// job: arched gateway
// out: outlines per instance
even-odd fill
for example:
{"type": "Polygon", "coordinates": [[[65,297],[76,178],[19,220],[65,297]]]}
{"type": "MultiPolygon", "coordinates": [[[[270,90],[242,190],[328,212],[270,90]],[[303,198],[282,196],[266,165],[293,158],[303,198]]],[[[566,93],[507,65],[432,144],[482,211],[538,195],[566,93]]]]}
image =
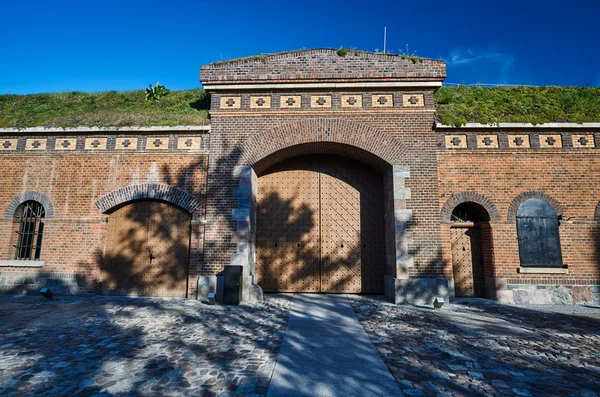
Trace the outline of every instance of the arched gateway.
{"type": "Polygon", "coordinates": [[[448,277],[444,275],[440,252],[436,168],[436,141],[432,134],[434,115],[433,93],[445,78],[445,63],[425,58],[416,62],[397,56],[356,52],[341,53],[331,50],[310,50],[212,64],[201,67],[201,81],[211,96],[211,146],[206,216],[205,247],[206,277],[199,280],[199,291],[212,282],[209,275],[229,265],[243,265],[243,299],[260,298],[262,290],[322,292],[384,293],[395,302],[431,302],[434,296],[448,296],[448,277]]]}

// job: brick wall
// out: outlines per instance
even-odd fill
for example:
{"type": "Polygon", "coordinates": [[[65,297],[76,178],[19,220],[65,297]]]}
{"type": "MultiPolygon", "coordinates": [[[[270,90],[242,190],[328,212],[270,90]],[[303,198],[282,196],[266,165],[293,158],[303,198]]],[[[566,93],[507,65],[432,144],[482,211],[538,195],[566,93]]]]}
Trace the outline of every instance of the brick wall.
{"type": "MultiPolygon", "coordinates": [[[[498,212],[499,218],[491,221],[491,245],[485,248],[492,252],[486,254],[493,264],[485,270],[489,281],[496,284],[492,289],[505,290],[525,285],[553,285],[571,288],[575,286],[600,286],[600,221],[594,218],[595,210],[600,200],[600,153],[596,149],[576,148],[544,149],[538,145],[534,148],[511,149],[502,145],[508,135],[505,131],[501,136],[501,147],[497,149],[476,149],[475,144],[468,149],[442,150],[438,151],[438,162],[440,209],[443,215],[445,205],[457,192],[470,191],[483,195],[498,212]],[[568,267],[568,274],[520,274],[516,272],[520,265],[516,226],[514,215],[520,196],[529,191],[531,195],[542,196],[563,212],[559,227],[563,261],[568,267]]],[[[451,258],[449,232],[449,225],[442,224],[442,249],[447,272],[451,273],[451,258]]],[[[531,142],[536,142],[542,133],[521,131],[531,142]]],[[[563,138],[563,142],[570,141],[570,131],[567,139],[563,138]]],[[[459,129],[451,134],[461,134],[459,129]]],[[[474,134],[468,134],[475,141],[474,134]]]]}
{"type": "MultiPolygon", "coordinates": [[[[436,161],[435,138],[432,130],[433,120],[433,112],[426,110],[400,110],[400,111],[371,114],[355,114],[348,112],[340,116],[316,111],[279,114],[277,112],[257,114],[250,112],[241,112],[234,114],[228,111],[213,111],[211,137],[211,159],[208,195],[206,242],[207,246],[205,270],[210,274],[220,271],[224,265],[231,263],[231,258],[238,246],[230,240],[236,228],[236,221],[232,220],[231,214],[237,205],[237,200],[234,196],[234,189],[238,187],[238,182],[232,175],[232,168],[241,164],[245,154],[238,150],[251,138],[274,126],[293,125],[311,120],[326,118],[368,127],[391,135],[405,146],[402,161],[406,164],[410,164],[410,176],[407,180],[407,186],[411,192],[412,198],[406,201],[407,208],[413,211],[413,220],[409,226],[413,236],[413,243],[408,248],[415,256],[415,266],[410,271],[410,275],[416,277],[438,277],[442,275],[443,266],[441,260],[438,220],[436,161]]],[[[377,144],[389,145],[389,142],[379,141],[376,135],[369,138],[377,144]]],[[[274,135],[274,139],[286,140],[286,135],[274,135]]],[[[345,131],[350,135],[361,131],[345,131]]],[[[329,150],[322,145],[319,150],[329,150]]],[[[426,96],[431,97],[430,91],[426,96]]],[[[285,146],[283,142],[278,146],[285,146]]]]}
{"type": "MultiPolygon", "coordinates": [[[[61,140],[55,137],[14,137],[20,146],[14,152],[0,152],[0,177],[2,181],[0,198],[0,260],[11,260],[15,257],[12,245],[15,241],[11,201],[25,191],[41,192],[49,198],[54,208],[53,217],[46,217],[41,258],[43,268],[0,267],[0,286],[2,290],[14,291],[36,288],[48,279],[58,283],[68,283],[72,289],[77,287],[91,291],[96,289],[99,279],[99,261],[103,253],[107,228],[107,215],[101,213],[95,204],[99,198],[124,186],[151,183],[170,186],[188,193],[203,202],[206,185],[206,172],[209,158],[200,150],[177,150],[177,146],[155,152],[143,150],[135,150],[124,153],[114,151],[116,137],[108,135],[107,139],[113,146],[97,150],[86,150],[83,143],[76,150],[68,152],[53,150],[55,144],[43,151],[27,152],[21,142],[28,139],[61,140]]],[[[189,294],[195,291],[197,274],[201,269],[204,230],[200,221],[205,209],[202,205],[195,213],[193,218],[189,281],[189,294]]],[[[86,137],[75,138],[84,143],[86,137]]]]}
{"type": "Polygon", "coordinates": [[[305,81],[347,81],[359,79],[363,81],[375,80],[380,81],[398,79],[428,80],[433,79],[443,80],[446,75],[446,67],[445,62],[432,59],[421,59],[416,61],[398,56],[350,51],[343,57],[339,56],[335,50],[327,49],[318,49],[277,54],[270,54],[238,60],[210,64],[201,67],[201,79],[204,85],[209,85],[215,83],[240,83],[256,81],[273,81],[279,83],[305,81]]]}

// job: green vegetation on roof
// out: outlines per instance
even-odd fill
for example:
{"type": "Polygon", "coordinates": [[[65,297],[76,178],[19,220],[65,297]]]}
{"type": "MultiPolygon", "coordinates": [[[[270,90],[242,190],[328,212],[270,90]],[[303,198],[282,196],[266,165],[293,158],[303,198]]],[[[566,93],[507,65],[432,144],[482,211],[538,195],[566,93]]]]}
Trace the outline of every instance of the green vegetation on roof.
{"type": "Polygon", "coordinates": [[[173,91],[157,100],[149,101],[145,100],[145,91],[118,92],[114,91],[93,93],[69,92],[45,94],[17,95],[0,95],[0,128],[21,128],[41,126],[46,127],[69,127],[92,126],[117,127],[134,126],[160,126],[199,125],[210,124],[207,113],[208,105],[208,96],[202,88],[183,91],[173,91]]]}
{"type": "MultiPolygon", "coordinates": [[[[210,123],[207,112],[209,102],[208,94],[202,89],[173,91],[158,100],[146,101],[144,91],[87,93],[75,92],[23,95],[0,95],[0,128],[103,126],[107,127],[201,125],[210,123]]],[[[460,126],[470,122],[482,123],[517,122],[538,124],[553,122],[600,122],[600,88],[572,87],[492,87],[443,86],[435,94],[438,121],[442,124],[460,126]]]]}
{"type": "Polygon", "coordinates": [[[442,124],[460,126],[470,122],[486,124],[504,122],[528,123],[539,124],[553,122],[600,122],[600,87],[591,88],[585,87],[531,86],[501,87],[487,87],[443,86],[436,92],[435,99],[437,110],[437,118],[442,124]]]}

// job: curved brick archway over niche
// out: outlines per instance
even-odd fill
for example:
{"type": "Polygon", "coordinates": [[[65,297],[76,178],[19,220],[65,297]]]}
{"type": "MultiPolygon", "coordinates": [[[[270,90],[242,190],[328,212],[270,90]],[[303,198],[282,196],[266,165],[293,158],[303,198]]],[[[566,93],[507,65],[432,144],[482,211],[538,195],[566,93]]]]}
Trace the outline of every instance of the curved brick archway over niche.
{"type": "Polygon", "coordinates": [[[446,223],[452,223],[451,218],[452,211],[459,205],[466,202],[472,202],[481,205],[488,213],[491,221],[499,221],[501,218],[496,206],[488,198],[481,194],[473,191],[463,191],[455,193],[447,200],[442,209],[441,214],[441,222],[446,223]]]}
{"type": "Polygon", "coordinates": [[[398,139],[385,132],[378,131],[366,125],[334,118],[312,118],[310,119],[280,125],[250,138],[239,147],[241,157],[240,162],[242,166],[252,166],[258,174],[272,165],[289,157],[310,153],[328,153],[345,155],[370,165],[380,171],[384,171],[392,165],[403,163],[406,148],[398,139]]]}
{"type": "Polygon", "coordinates": [[[548,202],[553,208],[556,212],[559,217],[563,214],[563,210],[560,204],[553,198],[549,195],[543,192],[537,191],[528,191],[520,194],[514,198],[510,205],[508,209],[507,219],[510,221],[514,221],[516,218],[516,214],[519,207],[523,202],[531,198],[539,198],[544,200],[548,202]]]}
{"type": "Polygon", "coordinates": [[[18,206],[23,203],[27,201],[32,200],[39,202],[44,207],[45,213],[46,218],[54,218],[54,207],[48,196],[40,192],[36,191],[26,191],[23,192],[12,200],[9,205],[6,212],[6,218],[12,219],[18,206]]]}
{"type": "Polygon", "coordinates": [[[195,197],[183,191],[167,185],[157,184],[139,184],[122,187],[116,190],[103,196],[94,203],[101,213],[108,213],[109,211],[134,200],[147,199],[151,199],[169,202],[180,207],[192,214],[198,210],[201,205],[201,201],[195,197]]]}
{"type": "Polygon", "coordinates": [[[600,220],[600,202],[599,202],[596,207],[594,217],[595,218],[593,219],[600,220]]]}

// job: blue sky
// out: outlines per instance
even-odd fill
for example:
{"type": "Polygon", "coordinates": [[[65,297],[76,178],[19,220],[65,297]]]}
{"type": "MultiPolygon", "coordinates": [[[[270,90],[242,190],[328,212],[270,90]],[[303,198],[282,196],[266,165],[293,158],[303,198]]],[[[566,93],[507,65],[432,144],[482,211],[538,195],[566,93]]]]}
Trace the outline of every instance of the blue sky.
{"type": "Polygon", "coordinates": [[[387,26],[387,49],[396,52],[402,50],[419,56],[445,59],[448,63],[448,83],[462,83],[556,85],[600,85],[600,33],[599,29],[600,2],[593,0],[572,0],[568,2],[528,0],[512,1],[370,1],[243,1],[237,0],[197,1],[126,1],[104,0],[100,2],[61,0],[50,1],[4,0],[2,7],[2,22],[0,26],[0,93],[25,93],[67,91],[138,90],[158,81],[172,89],[199,88],[198,71],[201,64],[245,56],[304,48],[345,47],[369,50],[383,49],[383,27],[387,26]]]}

